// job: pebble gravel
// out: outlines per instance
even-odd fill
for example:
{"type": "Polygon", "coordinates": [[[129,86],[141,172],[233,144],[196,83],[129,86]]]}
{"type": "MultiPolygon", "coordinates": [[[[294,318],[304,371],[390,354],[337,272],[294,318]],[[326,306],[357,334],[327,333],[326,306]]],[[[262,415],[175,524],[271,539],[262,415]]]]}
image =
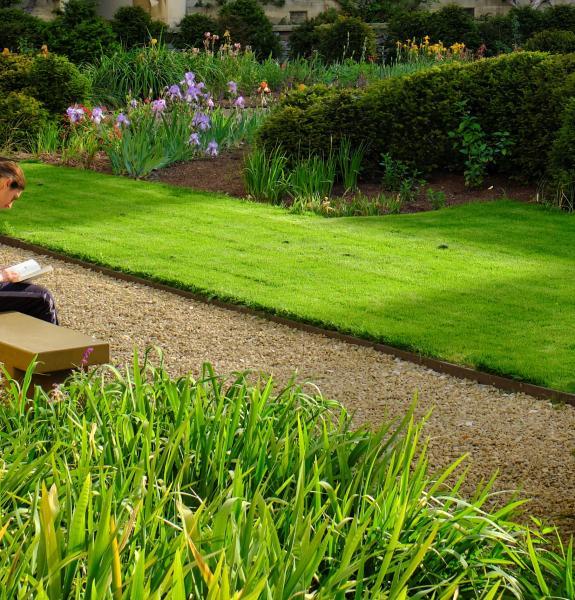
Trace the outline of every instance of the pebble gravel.
{"type": "MultiPolygon", "coordinates": [[[[120,365],[130,362],[134,347],[142,351],[151,344],[163,348],[165,365],[172,374],[198,373],[203,362],[210,361],[220,375],[244,370],[273,375],[280,384],[286,382],[296,373],[298,381],[307,382],[311,393],[317,385],[325,396],[339,400],[353,413],[355,424],[374,426],[387,419],[402,416],[417,394],[417,415],[422,416],[431,411],[423,432],[429,438],[429,457],[432,470],[444,467],[463,454],[469,455],[465,463],[469,470],[464,492],[469,493],[479,484],[498,472],[495,488],[503,499],[517,492],[531,499],[525,508],[528,512],[558,525],[564,535],[575,531],[575,406],[554,404],[519,393],[510,393],[466,380],[461,380],[381,353],[373,349],[353,345],[317,334],[300,331],[253,316],[242,314],[137,284],[119,281],[84,268],[39,256],[39,262],[54,265],[54,273],[40,282],[51,289],[56,299],[62,324],[110,342],[112,362],[120,365]]],[[[35,256],[29,252],[0,245],[1,264],[9,265],[35,256]]]]}

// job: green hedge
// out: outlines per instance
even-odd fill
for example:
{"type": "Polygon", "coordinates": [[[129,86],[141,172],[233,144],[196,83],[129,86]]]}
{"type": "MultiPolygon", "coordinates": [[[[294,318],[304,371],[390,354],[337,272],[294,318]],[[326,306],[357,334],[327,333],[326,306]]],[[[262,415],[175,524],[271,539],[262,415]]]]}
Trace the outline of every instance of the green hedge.
{"type": "Polygon", "coordinates": [[[537,33],[549,29],[575,31],[575,6],[571,5],[554,6],[541,10],[536,10],[529,7],[512,8],[506,15],[485,16],[475,19],[462,7],[455,5],[447,5],[436,11],[419,10],[415,11],[401,11],[394,14],[388,23],[388,38],[386,45],[393,51],[396,42],[414,38],[418,41],[427,35],[435,42],[441,40],[447,45],[457,42],[463,42],[474,51],[484,45],[483,51],[492,56],[504,52],[508,52],[517,47],[523,47],[527,40],[537,33]]]}
{"type": "Polygon", "coordinates": [[[495,168],[500,172],[526,179],[537,178],[545,172],[549,152],[556,132],[560,126],[563,109],[567,99],[575,94],[575,54],[550,56],[542,53],[521,52],[464,64],[460,63],[446,65],[405,77],[383,80],[363,90],[329,91],[321,88],[316,99],[313,90],[289,95],[265,123],[259,134],[260,143],[269,148],[279,146],[291,157],[301,154],[316,153],[325,154],[344,137],[369,146],[366,158],[368,169],[378,171],[381,152],[389,152],[395,158],[406,162],[427,173],[437,169],[462,169],[462,157],[454,148],[448,133],[457,127],[462,116],[457,102],[467,99],[467,107],[488,135],[501,131],[509,131],[513,144],[509,155],[495,168]]]}

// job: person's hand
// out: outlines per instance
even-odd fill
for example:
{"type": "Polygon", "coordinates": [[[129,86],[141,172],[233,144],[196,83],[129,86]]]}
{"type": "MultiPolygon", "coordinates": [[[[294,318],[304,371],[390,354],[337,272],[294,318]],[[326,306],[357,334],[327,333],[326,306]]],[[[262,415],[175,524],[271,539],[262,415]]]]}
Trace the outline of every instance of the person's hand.
{"type": "Polygon", "coordinates": [[[4,283],[14,283],[19,281],[19,275],[15,272],[9,269],[4,269],[0,271],[1,278],[1,282],[4,283]]]}

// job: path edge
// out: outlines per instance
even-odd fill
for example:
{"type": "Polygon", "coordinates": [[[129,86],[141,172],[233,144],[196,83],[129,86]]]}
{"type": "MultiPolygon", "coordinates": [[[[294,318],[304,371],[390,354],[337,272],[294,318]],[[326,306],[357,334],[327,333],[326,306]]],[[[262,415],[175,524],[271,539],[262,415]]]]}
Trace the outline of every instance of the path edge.
{"type": "Polygon", "coordinates": [[[466,379],[485,385],[489,385],[505,391],[524,393],[542,399],[558,402],[562,402],[575,406],[575,393],[565,392],[493,374],[422,355],[388,345],[288,318],[272,314],[265,311],[208,297],[201,294],[177,288],[138,276],[125,273],[81,259],[72,257],[49,249],[42,246],[0,234],[0,244],[29,251],[54,258],[65,263],[74,264],[117,280],[135,283],[236,312],[253,316],[310,333],[342,341],[349,344],[372,348],[379,352],[461,379],[466,379]]]}

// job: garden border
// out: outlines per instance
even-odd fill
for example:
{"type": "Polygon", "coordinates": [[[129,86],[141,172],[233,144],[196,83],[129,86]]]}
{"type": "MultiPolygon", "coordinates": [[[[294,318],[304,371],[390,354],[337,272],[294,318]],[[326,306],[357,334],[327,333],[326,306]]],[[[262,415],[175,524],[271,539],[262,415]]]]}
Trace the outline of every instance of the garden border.
{"type": "Polygon", "coordinates": [[[48,249],[42,246],[0,234],[0,244],[49,256],[66,263],[78,265],[115,279],[139,284],[237,312],[254,316],[313,334],[324,336],[358,346],[368,347],[380,352],[462,379],[468,379],[484,385],[490,385],[505,391],[524,393],[539,398],[575,405],[575,393],[565,392],[473,369],[438,359],[427,357],[416,353],[366,339],[309,324],[301,321],[279,316],[257,309],[212,298],[193,292],[177,288],[141,277],[122,272],[48,249]]]}

